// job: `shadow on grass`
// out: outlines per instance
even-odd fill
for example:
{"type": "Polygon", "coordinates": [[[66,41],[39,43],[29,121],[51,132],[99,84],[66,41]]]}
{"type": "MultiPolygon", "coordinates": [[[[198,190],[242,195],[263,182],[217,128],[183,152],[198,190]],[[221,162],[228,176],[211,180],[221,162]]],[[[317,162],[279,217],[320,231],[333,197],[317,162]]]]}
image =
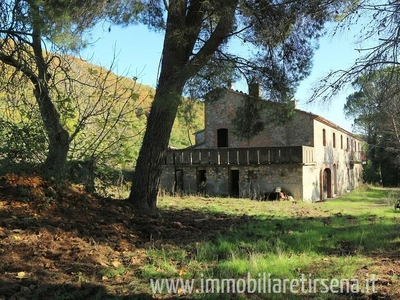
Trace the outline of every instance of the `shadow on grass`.
{"type": "Polygon", "coordinates": [[[361,254],[382,257],[397,251],[400,225],[371,213],[357,217],[339,213],[326,217],[316,217],[299,213],[290,217],[269,216],[263,218],[245,215],[235,215],[186,209],[163,210],[158,217],[135,216],[125,202],[99,199],[72,189],[55,192],[49,186],[40,189],[3,187],[0,192],[0,295],[5,299],[153,299],[148,282],[150,277],[144,274],[144,266],[157,265],[147,251],[182,252],[181,261],[162,261],[170,265],[171,273],[163,273],[162,268],[156,266],[154,275],[157,279],[163,277],[178,278],[180,270],[191,262],[199,260],[198,252],[204,242],[213,245],[216,252],[199,262],[209,268],[219,268],[214,264],[230,259],[229,253],[233,251],[246,255],[253,251],[263,251],[267,254],[276,251],[276,243],[278,239],[286,253],[317,253],[323,255],[349,256],[361,254]],[[258,249],[251,246],[263,243],[267,246],[258,249]],[[230,246],[225,249],[219,246],[228,241],[230,246]]]}
{"type": "Polygon", "coordinates": [[[353,191],[352,195],[347,195],[346,197],[349,201],[354,202],[369,203],[384,204],[388,204],[384,201],[392,200],[394,205],[394,201],[397,201],[397,199],[400,199],[400,190],[397,188],[386,188],[369,186],[365,186],[353,191]],[[368,196],[365,198],[359,196],[360,193],[364,193],[368,196]]]}
{"type": "MultiPolygon", "coordinates": [[[[49,300],[73,300],[77,299],[88,300],[96,299],[107,300],[148,300],[155,299],[149,293],[134,293],[130,295],[121,295],[121,296],[109,294],[105,285],[96,285],[88,284],[80,286],[69,284],[44,284],[39,286],[37,281],[32,281],[26,280],[19,283],[0,281],[0,298],[6,300],[11,299],[15,300],[22,299],[49,300]]],[[[162,297],[166,300],[188,299],[190,298],[178,297],[173,296],[171,297],[162,297]]]]}

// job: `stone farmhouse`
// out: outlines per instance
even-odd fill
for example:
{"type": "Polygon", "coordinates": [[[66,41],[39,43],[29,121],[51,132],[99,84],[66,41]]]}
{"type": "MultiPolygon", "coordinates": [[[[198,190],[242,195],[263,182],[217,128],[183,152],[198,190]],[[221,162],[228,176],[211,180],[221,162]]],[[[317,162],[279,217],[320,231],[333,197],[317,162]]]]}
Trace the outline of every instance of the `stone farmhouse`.
{"type": "Polygon", "coordinates": [[[216,98],[205,101],[205,129],[195,134],[196,145],[186,149],[167,151],[165,162],[161,179],[161,186],[163,190],[174,192],[178,191],[191,194],[199,193],[216,196],[249,197],[255,199],[264,199],[274,192],[282,191],[296,199],[313,202],[333,198],[357,187],[362,181],[362,140],[346,130],[319,116],[302,110],[294,109],[294,115],[289,121],[279,125],[275,122],[262,125],[253,137],[241,138],[236,133],[235,121],[238,111],[242,111],[251,105],[255,117],[260,115],[260,120],[275,106],[279,104],[261,99],[259,86],[255,84],[250,86],[248,95],[231,89],[222,89],[216,98]]]}

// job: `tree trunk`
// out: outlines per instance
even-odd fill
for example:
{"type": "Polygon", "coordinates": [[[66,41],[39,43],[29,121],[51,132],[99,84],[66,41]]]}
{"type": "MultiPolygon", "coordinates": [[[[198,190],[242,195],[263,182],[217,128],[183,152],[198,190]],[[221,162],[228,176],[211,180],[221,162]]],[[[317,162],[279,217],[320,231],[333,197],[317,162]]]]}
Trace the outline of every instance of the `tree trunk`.
{"type": "Polygon", "coordinates": [[[157,210],[156,203],[163,163],[175,117],[180,103],[183,90],[186,81],[197,73],[209,60],[218,48],[230,34],[233,28],[235,11],[238,1],[234,0],[224,1],[223,11],[213,32],[197,53],[193,56],[195,46],[199,36],[205,12],[203,11],[201,1],[193,1],[188,8],[186,0],[169,1],[167,23],[163,48],[160,76],[155,96],[147,123],[147,127],[133,177],[131,192],[128,200],[132,203],[135,210],[140,213],[155,214],[157,210]]]}
{"type": "Polygon", "coordinates": [[[133,177],[131,192],[128,200],[133,204],[135,212],[146,214],[155,214],[157,210],[156,203],[163,163],[168,145],[171,131],[181,98],[183,83],[177,86],[177,82],[174,77],[160,76],[160,80],[152,107],[147,122],[147,127],[133,177]]]}
{"type": "Polygon", "coordinates": [[[34,86],[34,93],[40,112],[45,129],[49,140],[48,153],[44,165],[44,174],[47,178],[64,179],[67,156],[69,149],[70,140],[68,132],[64,129],[60,121],[60,116],[50,96],[48,66],[44,58],[44,53],[42,48],[41,29],[37,24],[41,23],[34,20],[40,16],[38,7],[32,4],[32,13],[34,17],[32,28],[32,47],[35,57],[35,66],[37,69],[37,76],[33,75],[29,76],[34,86]]]}
{"type": "Polygon", "coordinates": [[[182,46],[182,40],[179,40],[179,33],[182,29],[182,22],[184,23],[185,6],[185,1],[177,1],[171,4],[167,20],[167,25],[164,42],[163,49],[160,75],[154,99],[147,122],[146,130],[133,177],[132,182],[131,192],[128,200],[132,203],[134,210],[139,213],[146,214],[155,214],[157,210],[156,203],[163,163],[168,145],[171,132],[181,99],[184,86],[186,81],[190,76],[184,70],[189,58],[191,52],[186,47],[182,46]]]}
{"type": "MultiPolygon", "coordinates": [[[[48,178],[54,178],[60,180],[65,178],[65,171],[70,141],[68,132],[63,127],[60,122],[60,117],[49,96],[48,97],[48,91],[43,95],[38,95],[40,104],[40,110],[49,141],[47,157],[44,163],[44,175],[48,178]]],[[[42,90],[39,94],[43,94],[42,90]]]]}

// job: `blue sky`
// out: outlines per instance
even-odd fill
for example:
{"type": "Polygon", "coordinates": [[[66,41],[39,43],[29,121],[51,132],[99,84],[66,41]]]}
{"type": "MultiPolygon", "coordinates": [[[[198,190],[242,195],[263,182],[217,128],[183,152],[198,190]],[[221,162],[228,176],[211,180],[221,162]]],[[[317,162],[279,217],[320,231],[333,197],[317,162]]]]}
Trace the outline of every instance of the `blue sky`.
{"type": "MultiPolygon", "coordinates": [[[[115,66],[113,70],[116,74],[132,77],[137,77],[139,83],[155,87],[157,78],[163,42],[163,34],[149,31],[145,26],[139,25],[122,28],[117,26],[112,26],[110,32],[108,24],[98,26],[92,33],[91,38],[93,42],[81,55],[82,58],[98,65],[109,68],[115,56],[115,66]]],[[[356,35],[350,31],[333,36],[329,33],[320,40],[320,48],[315,52],[312,72],[310,76],[300,84],[296,97],[298,108],[315,113],[335,123],[345,129],[351,131],[352,120],[345,119],[343,112],[343,106],[347,96],[351,93],[350,89],[345,90],[337,96],[331,99],[330,104],[324,103],[307,104],[313,86],[331,70],[344,69],[349,67],[358,56],[354,40],[356,35]]]]}

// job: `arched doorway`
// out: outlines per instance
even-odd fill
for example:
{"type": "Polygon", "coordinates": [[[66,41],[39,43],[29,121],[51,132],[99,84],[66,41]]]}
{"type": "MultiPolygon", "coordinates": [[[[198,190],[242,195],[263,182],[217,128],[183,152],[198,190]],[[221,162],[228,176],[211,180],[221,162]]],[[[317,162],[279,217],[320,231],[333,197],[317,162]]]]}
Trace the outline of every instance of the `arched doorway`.
{"type": "Polygon", "coordinates": [[[322,175],[321,195],[321,199],[324,200],[328,198],[332,198],[332,177],[331,170],[328,168],[327,168],[323,170],[322,175]]]}

